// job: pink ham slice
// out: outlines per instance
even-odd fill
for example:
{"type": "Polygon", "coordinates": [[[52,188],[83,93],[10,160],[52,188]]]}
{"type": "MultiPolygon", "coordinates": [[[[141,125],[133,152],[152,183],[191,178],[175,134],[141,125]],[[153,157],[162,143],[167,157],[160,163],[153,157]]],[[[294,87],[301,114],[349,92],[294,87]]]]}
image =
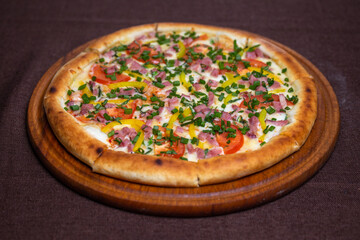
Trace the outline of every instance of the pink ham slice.
{"type": "Polygon", "coordinates": [[[222,148],[218,147],[214,148],[213,148],[209,150],[206,156],[206,158],[209,158],[221,155],[223,152],[222,148]]]}
{"type": "Polygon", "coordinates": [[[255,81],[259,81],[259,79],[255,77],[252,75],[251,75],[248,82],[249,82],[250,85],[253,85],[255,81]]]}
{"type": "Polygon", "coordinates": [[[279,126],[284,126],[288,124],[290,122],[287,120],[282,120],[278,121],[266,120],[266,123],[270,125],[279,126]]]}
{"type": "Polygon", "coordinates": [[[221,120],[222,119],[225,121],[230,121],[231,119],[231,114],[230,114],[227,112],[223,112],[221,116],[221,120]]]}
{"type": "Polygon", "coordinates": [[[211,145],[215,146],[219,146],[218,142],[216,140],[215,136],[214,136],[209,133],[200,132],[199,136],[198,136],[201,141],[206,141],[210,143],[211,145]]]}
{"type": "Polygon", "coordinates": [[[115,52],[112,50],[109,51],[102,55],[105,57],[110,59],[113,55],[114,57],[115,52]]]}
{"type": "Polygon", "coordinates": [[[106,72],[107,72],[108,75],[110,75],[117,71],[117,67],[114,65],[115,66],[108,67],[106,72]]]}
{"type": "Polygon", "coordinates": [[[219,69],[215,69],[217,68],[213,69],[210,75],[213,77],[218,77],[219,73],[219,69]]]}
{"type": "Polygon", "coordinates": [[[86,114],[90,111],[94,111],[95,109],[93,105],[91,104],[83,104],[81,108],[80,114],[82,115],[86,114]]]}
{"type": "Polygon", "coordinates": [[[280,101],[273,101],[273,106],[277,112],[280,112],[281,108],[282,110],[282,105],[281,105],[280,101]]]}
{"type": "Polygon", "coordinates": [[[192,144],[188,143],[186,146],[189,154],[191,154],[195,152],[196,151],[192,144]]]}
{"type": "Polygon", "coordinates": [[[190,38],[185,38],[183,41],[184,45],[190,45],[193,41],[193,39],[189,37],[190,38]]]}
{"type": "Polygon", "coordinates": [[[208,67],[212,64],[212,60],[208,57],[206,57],[201,60],[199,60],[200,64],[202,64],[208,67]]]}
{"type": "MultiPolygon", "coordinates": [[[[107,103],[105,106],[105,108],[113,108],[117,107],[117,105],[112,103],[107,103]]],[[[92,104],[91,103],[91,105],[92,105],[92,104]]]]}
{"type": "Polygon", "coordinates": [[[142,126],[142,130],[144,131],[144,135],[145,139],[149,139],[151,137],[152,133],[152,127],[147,125],[148,124],[146,124],[142,126]]]}
{"type": "Polygon", "coordinates": [[[256,116],[252,116],[249,120],[249,126],[250,130],[247,132],[247,136],[251,138],[256,138],[256,134],[258,129],[259,121],[259,120],[256,116]]]}
{"type": "Polygon", "coordinates": [[[134,71],[138,71],[142,74],[146,74],[147,72],[147,70],[137,62],[131,58],[127,59],[126,58],[126,63],[128,66],[130,70],[134,71]]]}
{"type": "Polygon", "coordinates": [[[279,82],[275,81],[274,82],[273,84],[270,88],[271,90],[280,88],[281,86],[279,82]]]}
{"type": "Polygon", "coordinates": [[[265,88],[262,86],[258,86],[256,89],[256,91],[259,91],[266,92],[266,88],[265,88]]]}
{"type": "Polygon", "coordinates": [[[254,52],[255,52],[256,56],[260,58],[264,58],[264,55],[262,51],[258,48],[256,48],[254,52]]]}
{"type": "Polygon", "coordinates": [[[180,134],[184,133],[185,130],[183,130],[185,129],[179,126],[177,126],[175,130],[175,133],[180,134]]]}
{"type": "Polygon", "coordinates": [[[193,84],[193,85],[196,91],[198,91],[202,89],[202,85],[200,83],[197,83],[193,84]]]}
{"type": "Polygon", "coordinates": [[[253,59],[258,58],[256,57],[263,58],[264,56],[264,55],[262,51],[258,48],[257,48],[252,52],[246,52],[246,58],[253,59]]]}
{"type": "Polygon", "coordinates": [[[194,119],[199,118],[199,117],[202,118],[203,121],[205,118],[205,114],[201,112],[200,113],[196,113],[196,116],[195,114],[194,119]]]}
{"type": "Polygon", "coordinates": [[[202,104],[197,106],[193,109],[197,112],[204,112],[202,113],[208,112],[209,108],[204,104],[202,104]]]}
{"type": "Polygon", "coordinates": [[[220,82],[218,82],[214,80],[209,80],[208,83],[209,86],[212,87],[217,87],[219,83],[220,82]]]}
{"type": "Polygon", "coordinates": [[[246,52],[246,58],[251,59],[255,59],[257,57],[255,52],[254,51],[252,52],[246,52]]]}
{"type": "Polygon", "coordinates": [[[166,73],[165,72],[161,72],[155,76],[155,80],[156,79],[160,78],[162,82],[163,80],[164,82],[164,80],[166,76],[166,73]]]}
{"type": "Polygon", "coordinates": [[[210,91],[208,95],[208,105],[211,106],[214,102],[214,97],[215,97],[213,92],[210,91]]]}
{"type": "Polygon", "coordinates": [[[198,159],[203,159],[205,157],[205,153],[203,149],[199,148],[196,148],[196,152],[198,159]]]}
{"type": "Polygon", "coordinates": [[[131,96],[135,94],[135,90],[134,89],[128,90],[123,89],[121,88],[119,92],[117,93],[118,97],[120,95],[126,95],[131,96]]]}
{"type": "Polygon", "coordinates": [[[190,66],[190,70],[197,72],[200,72],[201,70],[201,66],[199,62],[197,62],[195,63],[190,66]]]}
{"type": "Polygon", "coordinates": [[[287,102],[285,96],[282,94],[280,94],[279,97],[279,99],[281,106],[283,109],[287,107],[287,102]]]}

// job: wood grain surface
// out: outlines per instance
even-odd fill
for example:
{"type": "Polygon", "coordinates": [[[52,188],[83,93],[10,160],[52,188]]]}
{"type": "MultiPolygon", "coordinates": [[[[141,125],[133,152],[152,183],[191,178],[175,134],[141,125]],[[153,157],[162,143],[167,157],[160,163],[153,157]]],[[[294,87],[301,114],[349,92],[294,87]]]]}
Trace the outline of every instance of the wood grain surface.
{"type": "Polygon", "coordinates": [[[55,73],[62,65],[82,51],[88,44],[80,46],[61,58],[52,66],[48,70],[39,81],[32,95],[28,108],[27,121],[29,138],[36,152],[45,166],[53,175],[75,191],[102,203],[128,210],[142,213],[167,216],[181,216],[186,217],[218,215],[253,207],[270,201],[279,198],[299,186],[316,173],[326,161],[333,149],[339,132],[340,115],[338,103],[332,88],[327,80],[319,70],[306,59],[294,51],[276,42],[273,42],[294,56],[310,73],[315,79],[318,91],[318,116],[311,133],[306,142],[301,149],[272,167],[265,170],[237,180],[225,183],[194,188],[176,188],[156,187],[133,183],[93,173],[90,168],[72,156],[58,141],[54,135],[47,121],[43,107],[43,97],[46,89],[55,73]]]}

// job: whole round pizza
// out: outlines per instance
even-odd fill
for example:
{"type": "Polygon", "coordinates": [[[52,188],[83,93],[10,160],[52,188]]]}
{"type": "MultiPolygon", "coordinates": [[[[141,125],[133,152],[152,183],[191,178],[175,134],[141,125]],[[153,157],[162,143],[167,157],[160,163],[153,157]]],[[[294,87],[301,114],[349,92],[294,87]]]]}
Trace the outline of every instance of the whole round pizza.
{"type": "Polygon", "coordinates": [[[45,112],[54,133],[67,150],[98,173],[125,180],[150,185],[180,187],[193,187],[230,181],[262,170],[275,164],[299,149],[307,139],[316,118],[317,104],[316,88],[312,77],[292,56],[269,41],[257,35],[237,30],[203,25],[179,23],[160,23],[137,26],[121,30],[93,41],[88,48],[67,63],[55,74],[44,97],[45,112]]]}

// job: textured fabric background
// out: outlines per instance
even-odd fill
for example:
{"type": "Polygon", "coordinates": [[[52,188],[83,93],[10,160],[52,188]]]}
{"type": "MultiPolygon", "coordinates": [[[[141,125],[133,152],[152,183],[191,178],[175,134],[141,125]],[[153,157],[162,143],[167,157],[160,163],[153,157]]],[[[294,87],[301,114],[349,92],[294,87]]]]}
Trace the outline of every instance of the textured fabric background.
{"type": "Polygon", "coordinates": [[[283,0],[261,1],[236,0],[230,1],[190,1],[186,0],[166,1],[82,1],[78,0],[68,1],[14,1],[1,1],[0,28],[0,95],[2,99],[0,106],[0,151],[0,239],[355,239],[360,237],[360,161],[359,133],[360,51],[360,1],[352,0],[325,1],[283,0]],[[31,148],[26,131],[26,110],[31,94],[39,79],[54,62],[72,49],[92,39],[129,26],[161,21],[191,22],[242,29],[268,37],[286,45],[298,52],[315,64],[331,83],[338,98],[341,114],[341,131],[334,151],[322,169],[312,178],[296,190],[276,201],[248,210],[215,217],[186,219],[157,217],[137,214],[109,207],[89,199],[71,190],[52,176],[42,164],[31,148]]]}

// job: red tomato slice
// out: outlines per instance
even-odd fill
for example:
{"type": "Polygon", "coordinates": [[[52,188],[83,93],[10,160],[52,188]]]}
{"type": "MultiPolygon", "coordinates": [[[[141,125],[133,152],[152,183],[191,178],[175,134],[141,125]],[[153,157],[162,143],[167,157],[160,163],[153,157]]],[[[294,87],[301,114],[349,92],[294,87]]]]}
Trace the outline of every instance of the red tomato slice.
{"type": "Polygon", "coordinates": [[[131,114],[125,114],[125,113],[124,109],[120,108],[115,108],[117,107],[111,108],[107,108],[106,111],[109,116],[116,118],[116,117],[120,117],[122,119],[132,119],[134,114],[136,110],[136,105],[134,101],[130,106],[125,106],[128,108],[130,108],[131,106],[132,112],[131,114]]]}
{"type": "MultiPolygon", "coordinates": [[[[243,63],[241,62],[239,62],[235,65],[237,66],[237,70],[238,72],[244,69],[245,67],[243,63]]],[[[228,72],[234,72],[231,70],[229,70],[225,68],[226,69],[222,69],[218,72],[221,74],[224,74],[228,72]]],[[[235,64],[231,64],[226,62],[224,63],[224,67],[228,66],[232,68],[234,65],[235,64]]]]}
{"type": "MultiPolygon", "coordinates": [[[[271,106],[273,105],[273,101],[269,102],[264,102],[266,101],[263,97],[263,95],[259,95],[255,96],[251,96],[251,100],[255,98],[260,102],[259,105],[254,106],[254,109],[258,109],[258,108],[271,106]]],[[[247,106],[245,106],[244,101],[249,102],[249,97],[246,95],[244,95],[244,100],[240,105],[239,107],[242,108],[247,108],[247,106]]],[[[275,94],[272,94],[271,96],[274,101],[279,101],[279,96],[275,94]]],[[[293,102],[290,101],[286,99],[287,105],[292,106],[294,105],[293,102]]]]}
{"type": "MultiPolygon", "coordinates": [[[[168,140],[163,140],[165,141],[161,144],[163,145],[158,145],[154,144],[154,153],[157,155],[168,157],[177,158],[179,158],[183,156],[185,151],[185,144],[181,143],[178,141],[172,143],[172,146],[170,146],[170,141],[168,140]],[[169,151],[171,150],[172,150],[176,152],[176,154],[172,154],[160,153],[163,152],[169,151]]],[[[159,130],[162,131],[163,135],[165,135],[165,131],[166,129],[162,127],[159,127],[159,130]]],[[[176,135],[174,134],[174,136],[178,136],[176,135]]]]}
{"type": "Polygon", "coordinates": [[[249,62],[250,66],[255,67],[262,68],[260,67],[265,67],[268,65],[260,61],[253,59],[243,59],[243,61],[245,61],[249,62]]]}
{"type": "Polygon", "coordinates": [[[115,74],[116,78],[116,80],[112,80],[109,78],[107,78],[105,73],[103,69],[100,65],[94,65],[91,70],[90,72],[90,76],[92,77],[95,76],[96,78],[96,82],[99,82],[97,83],[108,85],[112,83],[128,81],[130,80],[130,77],[124,74],[115,74]]]}
{"type": "Polygon", "coordinates": [[[226,132],[220,134],[216,134],[216,139],[220,146],[223,147],[224,153],[226,154],[230,154],[235,153],[240,150],[243,145],[244,141],[244,138],[242,134],[237,128],[236,126],[232,125],[231,126],[232,128],[236,130],[236,137],[234,138],[227,138],[229,134],[230,133],[226,132]]]}
{"type": "Polygon", "coordinates": [[[83,115],[79,115],[81,116],[75,116],[76,119],[84,123],[86,123],[92,120],[89,118],[87,118],[83,115]]]}
{"type": "Polygon", "coordinates": [[[129,55],[133,54],[132,57],[137,60],[141,62],[149,62],[153,64],[158,64],[162,61],[161,60],[160,58],[151,58],[154,56],[159,54],[159,52],[149,47],[141,45],[142,44],[138,42],[138,43],[135,41],[128,45],[128,49],[127,52],[129,55]],[[150,53],[148,54],[149,58],[150,59],[145,60],[142,58],[141,57],[141,56],[144,51],[149,51],[150,53]]]}
{"type": "Polygon", "coordinates": [[[204,34],[194,39],[193,40],[190,44],[187,45],[196,45],[195,42],[198,41],[207,40],[208,39],[208,35],[206,34],[204,34]]]}

